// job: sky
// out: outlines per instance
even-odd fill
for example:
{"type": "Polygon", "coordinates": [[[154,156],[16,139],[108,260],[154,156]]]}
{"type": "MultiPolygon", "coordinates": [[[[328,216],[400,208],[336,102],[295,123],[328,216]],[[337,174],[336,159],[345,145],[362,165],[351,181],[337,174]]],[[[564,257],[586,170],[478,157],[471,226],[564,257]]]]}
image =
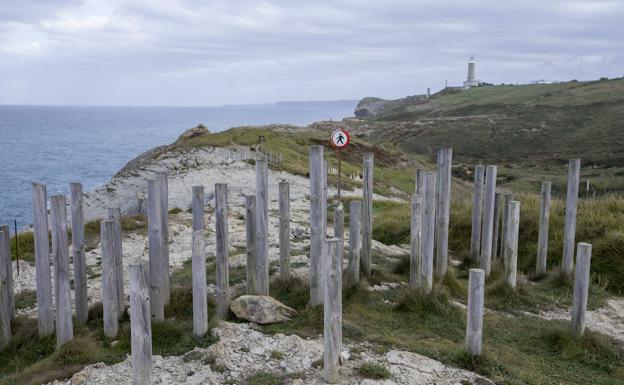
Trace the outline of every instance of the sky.
{"type": "Polygon", "coordinates": [[[366,96],[397,98],[441,89],[447,80],[449,85],[460,85],[466,76],[468,58],[474,54],[478,79],[491,83],[524,83],[542,79],[550,81],[584,80],[624,76],[624,1],[568,1],[546,0],[465,1],[317,0],[245,1],[227,0],[0,0],[0,104],[177,106],[208,106],[282,101],[359,99],[366,96]]]}

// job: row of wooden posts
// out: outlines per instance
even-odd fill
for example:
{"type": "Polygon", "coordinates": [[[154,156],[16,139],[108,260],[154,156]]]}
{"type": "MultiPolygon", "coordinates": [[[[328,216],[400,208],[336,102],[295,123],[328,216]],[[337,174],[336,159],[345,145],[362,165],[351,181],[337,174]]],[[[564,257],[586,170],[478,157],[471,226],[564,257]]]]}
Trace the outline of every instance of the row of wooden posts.
{"type": "MultiPolygon", "coordinates": [[[[338,382],[339,355],[342,348],[342,298],[344,211],[339,201],[334,210],[334,235],[327,237],[327,162],[323,159],[324,146],[310,146],[310,305],[324,305],[324,377],[329,384],[338,382]]],[[[475,172],[471,248],[471,257],[479,261],[480,269],[470,269],[466,339],[467,350],[472,354],[481,354],[483,323],[484,284],[490,270],[492,258],[500,249],[505,259],[505,282],[515,288],[520,203],[496,192],[496,166],[477,166],[475,172]],[[502,218],[500,237],[498,230],[502,218]]],[[[148,182],[148,260],[129,266],[132,365],[134,384],[151,383],[151,322],[164,320],[164,308],[169,301],[168,183],[166,174],[159,174],[148,182]]],[[[49,259],[47,198],[45,185],[34,183],[33,188],[33,215],[39,336],[46,336],[56,331],[57,348],[73,338],[72,307],[70,288],[66,199],[63,195],[50,196],[55,307],[52,303],[52,284],[49,259]]],[[[416,170],[415,192],[411,200],[411,244],[409,286],[428,294],[432,291],[434,275],[440,279],[448,272],[448,244],[451,186],[452,149],[443,149],[438,152],[438,171],[416,170]]],[[[268,224],[268,160],[256,160],[256,194],[245,198],[247,254],[247,294],[269,295],[268,224]]],[[[121,213],[118,208],[109,208],[107,219],[101,222],[102,273],[102,302],[104,313],[104,335],[114,339],[118,332],[118,320],[126,309],[123,279],[121,213]]],[[[365,154],[363,158],[362,201],[350,201],[348,284],[355,284],[362,276],[370,278],[372,261],[373,154],[365,154]]],[[[208,331],[204,204],[204,186],[193,186],[191,197],[193,218],[192,256],[193,334],[200,336],[208,331]]],[[[228,190],[226,184],[216,183],[215,188],[216,282],[216,316],[222,320],[228,318],[230,301],[228,257],[228,190]]],[[[82,185],[72,182],[70,195],[76,322],[82,324],[88,320],[82,185]]],[[[10,342],[10,324],[14,314],[7,227],[0,227],[0,324],[3,347],[10,342]]],[[[575,334],[582,334],[587,297],[591,245],[579,243],[572,320],[575,334]]],[[[290,277],[290,199],[288,182],[282,180],[279,184],[279,230],[280,278],[290,277]]],[[[566,244],[573,244],[580,161],[570,161],[566,221],[566,244]]],[[[545,272],[550,198],[550,184],[546,181],[542,187],[542,202],[537,272],[545,272]]],[[[564,245],[563,270],[571,272],[572,249],[564,245]]]]}

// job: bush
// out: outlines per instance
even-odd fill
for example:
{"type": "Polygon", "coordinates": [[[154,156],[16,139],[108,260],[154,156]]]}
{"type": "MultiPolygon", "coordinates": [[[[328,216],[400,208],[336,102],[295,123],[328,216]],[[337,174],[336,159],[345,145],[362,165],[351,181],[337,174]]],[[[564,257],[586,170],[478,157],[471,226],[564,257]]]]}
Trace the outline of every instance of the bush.
{"type": "Polygon", "coordinates": [[[391,374],[388,368],[384,365],[380,363],[370,362],[365,362],[359,367],[357,369],[358,374],[365,378],[374,379],[386,379],[390,378],[391,374]]]}

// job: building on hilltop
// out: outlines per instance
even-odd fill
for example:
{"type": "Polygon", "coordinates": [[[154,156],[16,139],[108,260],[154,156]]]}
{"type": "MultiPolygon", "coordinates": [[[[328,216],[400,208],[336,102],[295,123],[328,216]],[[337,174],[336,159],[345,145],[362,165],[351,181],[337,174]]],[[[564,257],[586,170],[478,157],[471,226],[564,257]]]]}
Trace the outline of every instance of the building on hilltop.
{"type": "Polygon", "coordinates": [[[468,71],[467,80],[463,82],[463,88],[465,89],[478,86],[480,81],[476,79],[475,71],[476,67],[476,63],[474,59],[474,56],[471,56],[468,62],[468,71]]]}

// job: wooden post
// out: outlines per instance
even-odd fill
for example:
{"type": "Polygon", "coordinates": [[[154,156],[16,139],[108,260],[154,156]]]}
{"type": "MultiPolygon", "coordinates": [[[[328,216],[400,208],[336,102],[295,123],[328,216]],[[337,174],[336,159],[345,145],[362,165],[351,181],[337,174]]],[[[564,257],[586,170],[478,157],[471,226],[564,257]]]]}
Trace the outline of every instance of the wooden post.
{"type": "Polygon", "coordinates": [[[290,203],[289,184],[286,180],[279,183],[279,240],[280,264],[280,277],[283,279],[288,279],[290,275],[290,203]]]}
{"type": "Polygon", "coordinates": [[[341,241],[337,238],[326,239],[327,251],[324,262],[324,275],[326,279],[324,281],[324,335],[323,342],[324,348],[323,352],[324,366],[324,380],[328,383],[332,384],[339,383],[339,358],[342,347],[341,337],[342,333],[342,256],[340,248],[341,241]]]}
{"type": "Polygon", "coordinates": [[[505,253],[504,252],[505,280],[510,287],[515,288],[517,280],[517,267],[518,245],[520,214],[520,201],[511,201],[509,207],[509,211],[507,231],[505,253]]]}
{"type": "Polygon", "coordinates": [[[450,209],[451,185],[452,148],[443,148],[438,153],[438,177],[439,183],[438,187],[437,218],[437,230],[436,239],[437,243],[436,252],[436,276],[441,279],[446,275],[448,268],[448,241],[449,229],[450,209]]]}
{"type": "Polygon", "coordinates": [[[372,237],[373,209],[373,184],[374,154],[364,154],[363,159],[363,180],[362,225],[362,254],[361,256],[362,268],[366,277],[371,277],[372,252],[372,237]]]}
{"type": "Polygon", "coordinates": [[[33,226],[34,237],[35,259],[36,285],[38,320],[38,331],[39,337],[44,337],[53,333],[55,328],[54,323],[54,317],[51,276],[50,267],[50,253],[48,235],[48,223],[46,186],[44,184],[32,183],[32,190],[33,226]]]}
{"type": "Polygon", "coordinates": [[[411,220],[410,243],[411,247],[410,254],[410,266],[409,285],[411,289],[418,289],[421,285],[421,277],[420,273],[421,269],[421,255],[422,247],[421,243],[422,233],[422,220],[423,216],[422,211],[422,198],[419,194],[414,194],[411,199],[411,220]]]}
{"type": "Polygon", "coordinates": [[[164,305],[169,304],[170,298],[169,257],[169,245],[168,222],[168,178],[167,173],[163,172],[158,174],[160,190],[161,219],[162,223],[161,228],[161,239],[163,246],[163,282],[164,286],[163,293],[163,300],[164,305]]]}
{"type": "MultiPolygon", "coordinates": [[[[344,238],[344,208],[341,202],[339,200],[334,209],[334,237],[343,240],[344,238]]],[[[344,248],[344,241],[342,245],[344,248]]]]}
{"type": "Polygon", "coordinates": [[[484,166],[479,165],[475,167],[474,176],[473,202],[472,217],[471,243],[470,246],[470,258],[474,261],[479,261],[481,236],[483,210],[484,180],[484,166]]]}
{"type": "Polygon", "coordinates": [[[156,321],[164,321],[164,264],[162,233],[162,222],[161,217],[162,213],[160,196],[161,190],[158,180],[148,180],[148,237],[149,259],[149,276],[151,313],[156,321]]]}
{"type": "Polygon", "coordinates": [[[310,195],[310,270],[309,274],[310,294],[310,306],[316,306],[323,303],[323,288],[322,284],[323,262],[322,258],[325,238],[324,227],[322,222],[323,214],[322,216],[323,184],[323,146],[319,145],[312,145],[309,150],[310,195]]]}
{"type": "Polygon", "coordinates": [[[9,292],[11,289],[9,285],[9,272],[7,268],[7,260],[11,262],[11,254],[6,252],[7,247],[11,247],[7,242],[6,231],[8,231],[8,227],[3,225],[0,229],[0,349],[6,347],[10,342],[12,338],[11,325],[11,316],[12,310],[9,296],[9,292]]]}
{"type": "Polygon", "coordinates": [[[256,257],[256,288],[255,290],[257,295],[269,295],[269,267],[268,244],[268,161],[264,160],[256,161],[256,257]]]}
{"type": "Polygon", "coordinates": [[[204,230],[204,186],[192,186],[192,217],[193,215],[192,223],[192,227],[193,231],[204,230]]]}
{"type": "Polygon", "coordinates": [[[573,300],[571,321],[572,331],[575,336],[579,337],[583,335],[585,327],[585,316],[587,304],[590,281],[590,272],[592,244],[580,242],[577,247],[577,256],[575,277],[574,281],[573,300]]]}
{"type": "Polygon", "coordinates": [[[9,312],[10,320],[13,320],[15,315],[15,309],[14,286],[12,268],[12,262],[10,240],[10,225],[0,225],[0,232],[3,232],[5,240],[4,241],[4,250],[0,250],[0,254],[4,252],[5,257],[4,260],[6,272],[6,287],[9,304],[8,306],[9,312]]]}
{"type": "Polygon", "coordinates": [[[423,212],[422,235],[421,266],[420,265],[421,275],[421,288],[425,294],[429,294],[433,286],[433,261],[434,255],[435,233],[436,201],[436,172],[427,172],[425,176],[425,195],[423,200],[424,204],[423,212]]]}
{"type": "Polygon", "coordinates": [[[115,264],[116,288],[118,311],[118,318],[121,319],[126,309],[125,305],[124,282],[123,257],[122,239],[121,216],[121,209],[118,207],[110,207],[108,210],[108,220],[115,221],[113,228],[113,253],[115,264]]]}
{"type": "Polygon", "coordinates": [[[512,199],[512,195],[508,193],[503,195],[502,217],[501,220],[500,246],[500,250],[499,254],[504,257],[507,231],[509,212],[509,205],[512,199]]]}
{"type": "Polygon", "coordinates": [[[485,272],[481,269],[470,269],[469,274],[469,284],[467,308],[466,344],[466,348],[469,354],[473,356],[480,356],[482,352],[483,320],[484,304],[485,272]]]}
{"type": "Polygon", "coordinates": [[[148,265],[145,261],[140,264],[135,264],[129,265],[128,272],[129,277],[130,299],[131,346],[131,363],[133,375],[133,385],[152,385],[152,342],[151,321],[150,290],[148,286],[148,265]]]}
{"type": "Polygon", "coordinates": [[[203,336],[208,330],[207,294],[206,275],[205,235],[202,230],[194,230],[192,237],[192,279],[193,301],[193,333],[197,336],[203,336]]]}
{"type": "Polygon", "coordinates": [[[498,246],[500,229],[501,207],[503,197],[501,193],[497,192],[495,193],[494,214],[493,234],[492,241],[492,259],[495,260],[499,257],[499,250],[498,246]]]}
{"type": "Polygon", "coordinates": [[[539,231],[537,252],[536,269],[536,274],[543,274],[546,272],[547,262],[548,238],[551,197],[551,182],[543,182],[541,190],[541,203],[540,214],[539,231]]]}
{"type": "Polygon", "coordinates": [[[359,282],[360,274],[360,263],[361,241],[360,225],[361,223],[361,201],[350,201],[349,231],[349,283],[352,284],[359,282]]]}
{"type": "Polygon", "coordinates": [[[497,167],[489,164],[486,169],[486,177],[485,192],[483,212],[481,252],[480,264],[480,268],[485,271],[486,278],[489,277],[491,268],[492,245],[494,216],[494,204],[496,185],[496,181],[497,167]]]}
{"type": "Polygon", "coordinates": [[[567,189],[566,208],[563,248],[562,267],[563,271],[571,275],[574,261],[574,250],[576,223],[577,204],[579,184],[581,160],[579,159],[571,159],[569,162],[568,185],[567,189]]]}
{"type": "Polygon", "coordinates": [[[71,218],[73,255],[74,275],[74,287],[76,316],[76,320],[79,325],[85,325],[88,319],[88,306],[87,289],[86,266],[84,235],[83,193],[82,184],[78,183],[70,183],[71,218]]]}
{"type": "Polygon", "coordinates": [[[422,197],[424,194],[424,178],[426,171],[425,169],[420,168],[416,170],[415,189],[415,194],[419,195],[422,197]]]}
{"type": "Polygon", "coordinates": [[[246,196],[246,254],[247,258],[246,273],[246,287],[248,295],[254,295],[256,294],[255,290],[257,285],[256,268],[256,195],[246,196]]]}
{"type": "Polygon", "coordinates": [[[116,221],[108,220],[102,220],[101,226],[102,284],[103,325],[105,337],[116,338],[118,333],[118,329],[119,307],[117,301],[117,282],[115,260],[115,227],[116,221]]]}
{"type": "Polygon", "coordinates": [[[216,244],[216,286],[217,308],[216,310],[218,319],[228,319],[230,298],[229,289],[229,282],[228,247],[229,243],[228,238],[228,213],[227,184],[222,184],[216,183],[215,188],[216,244]]]}
{"type": "Polygon", "coordinates": [[[57,349],[67,342],[73,339],[73,329],[71,295],[70,283],[67,220],[66,203],[66,199],[64,195],[53,195],[51,199],[52,237],[52,247],[54,259],[56,326],[56,345],[57,349]]]}

